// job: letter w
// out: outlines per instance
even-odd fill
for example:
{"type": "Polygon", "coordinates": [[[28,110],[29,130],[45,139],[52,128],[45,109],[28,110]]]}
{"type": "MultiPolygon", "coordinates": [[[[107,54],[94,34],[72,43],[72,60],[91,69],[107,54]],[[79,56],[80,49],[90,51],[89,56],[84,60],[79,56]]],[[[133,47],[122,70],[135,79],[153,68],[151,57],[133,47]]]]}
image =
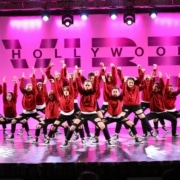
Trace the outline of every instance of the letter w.
{"type": "Polygon", "coordinates": [[[122,48],[118,49],[118,48],[113,49],[112,47],[111,50],[113,57],[117,56],[120,57],[122,52],[122,48]]]}

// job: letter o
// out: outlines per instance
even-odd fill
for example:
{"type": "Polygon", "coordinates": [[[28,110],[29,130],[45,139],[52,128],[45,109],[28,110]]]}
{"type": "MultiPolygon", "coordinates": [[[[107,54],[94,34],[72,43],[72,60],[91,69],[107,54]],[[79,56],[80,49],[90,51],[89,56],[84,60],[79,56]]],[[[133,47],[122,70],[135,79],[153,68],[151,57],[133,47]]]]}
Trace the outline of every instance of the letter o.
{"type": "Polygon", "coordinates": [[[161,56],[165,55],[166,51],[164,47],[158,47],[156,51],[157,55],[161,56]]]}
{"type": "Polygon", "coordinates": [[[135,50],[135,52],[136,56],[140,56],[138,57],[143,56],[144,52],[144,49],[141,47],[137,47],[135,50]]]}
{"type": "Polygon", "coordinates": [[[33,56],[36,58],[41,58],[42,56],[42,51],[38,49],[36,49],[35,51],[34,49],[33,56]]]}

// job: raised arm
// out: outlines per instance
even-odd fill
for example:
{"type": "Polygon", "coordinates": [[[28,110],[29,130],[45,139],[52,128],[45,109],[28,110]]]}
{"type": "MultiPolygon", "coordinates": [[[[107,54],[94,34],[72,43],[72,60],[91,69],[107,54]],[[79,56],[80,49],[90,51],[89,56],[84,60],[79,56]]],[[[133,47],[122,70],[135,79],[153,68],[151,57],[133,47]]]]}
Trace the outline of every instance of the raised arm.
{"type": "Polygon", "coordinates": [[[6,77],[4,75],[2,82],[3,80],[3,89],[2,87],[3,91],[3,102],[7,101],[6,100],[7,88],[6,77]]]}
{"type": "Polygon", "coordinates": [[[46,75],[48,79],[54,79],[54,78],[51,74],[51,70],[54,65],[54,63],[51,63],[47,68],[45,72],[46,75]]]}
{"type": "Polygon", "coordinates": [[[110,64],[112,76],[112,82],[113,86],[116,86],[117,84],[117,71],[115,65],[112,63],[110,64]]]}
{"type": "Polygon", "coordinates": [[[18,81],[18,80],[16,76],[13,77],[14,87],[13,91],[14,97],[14,102],[17,102],[18,92],[18,83],[17,85],[18,81]]]}
{"type": "Polygon", "coordinates": [[[26,91],[24,87],[24,85],[25,75],[23,71],[22,76],[20,80],[20,86],[19,87],[21,92],[24,94],[26,91]]]}

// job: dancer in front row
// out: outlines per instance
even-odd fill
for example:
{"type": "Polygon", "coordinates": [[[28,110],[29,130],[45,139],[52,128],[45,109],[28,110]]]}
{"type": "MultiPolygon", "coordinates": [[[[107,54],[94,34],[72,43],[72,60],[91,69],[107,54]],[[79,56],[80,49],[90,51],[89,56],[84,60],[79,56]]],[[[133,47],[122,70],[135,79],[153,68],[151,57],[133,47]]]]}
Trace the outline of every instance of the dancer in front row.
{"type": "Polygon", "coordinates": [[[159,73],[159,82],[153,82],[153,75],[151,78],[150,87],[149,85],[150,97],[150,114],[149,112],[146,116],[148,120],[154,119],[156,118],[161,119],[165,119],[170,121],[171,122],[172,130],[172,136],[174,137],[178,137],[180,136],[176,133],[177,129],[177,120],[175,115],[171,114],[165,110],[164,96],[165,90],[164,82],[162,77],[162,73],[160,71],[159,73]]]}
{"type": "Polygon", "coordinates": [[[0,117],[3,119],[3,122],[5,125],[11,123],[11,133],[9,137],[6,139],[9,140],[14,139],[14,135],[16,128],[16,124],[19,123],[23,124],[28,135],[29,131],[27,124],[27,120],[25,119],[20,120],[16,120],[17,112],[16,107],[18,94],[17,91],[17,77],[14,77],[13,79],[14,85],[13,92],[7,91],[7,88],[6,77],[3,77],[3,101],[4,117],[0,117]]]}
{"type": "MultiPolygon", "coordinates": [[[[30,75],[31,83],[27,83],[24,88],[25,74],[23,73],[21,78],[20,81],[20,90],[23,95],[22,100],[23,112],[19,115],[16,118],[16,119],[18,122],[24,119],[28,120],[30,117],[35,119],[39,122],[43,121],[45,119],[37,112],[36,105],[36,96],[37,92],[36,87],[36,82],[34,74],[32,74],[30,75]]],[[[29,138],[33,137],[29,134],[29,127],[27,127],[23,126],[25,127],[27,132],[28,132],[28,136],[29,138]]],[[[26,126],[28,126],[28,123],[26,123],[26,126]]]]}
{"type": "Polygon", "coordinates": [[[95,72],[95,79],[93,84],[92,86],[92,82],[88,80],[85,80],[83,86],[81,84],[81,80],[77,78],[78,90],[81,96],[80,99],[80,108],[81,112],[79,116],[79,118],[75,119],[68,132],[66,136],[65,142],[60,146],[63,147],[67,147],[68,145],[69,140],[70,140],[75,129],[79,127],[81,125],[86,121],[89,120],[91,121],[103,131],[106,141],[107,139],[107,144],[111,146],[114,146],[114,143],[111,141],[109,133],[107,128],[103,122],[98,116],[96,111],[97,109],[97,101],[96,96],[98,85],[98,74],[99,73],[95,72]]]}
{"type": "MultiPolygon", "coordinates": [[[[139,138],[135,127],[132,121],[128,120],[127,118],[123,118],[121,117],[122,107],[122,101],[123,97],[121,93],[120,95],[120,90],[118,87],[114,87],[110,90],[112,91],[110,93],[108,88],[107,88],[105,76],[102,76],[102,78],[104,82],[104,93],[106,93],[106,97],[108,97],[108,106],[106,118],[103,119],[103,122],[107,125],[111,123],[116,122],[121,130],[122,123],[128,129],[130,129],[133,134],[135,138],[135,142],[139,143],[143,143],[142,139],[139,138]]],[[[95,140],[93,140],[93,143],[98,143],[98,137],[96,133],[95,140]]],[[[99,132],[100,134],[100,131],[99,132]]]]}
{"type": "MultiPolygon", "coordinates": [[[[132,113],[133,113],[142,121],[143,127],[146,127],[142,130],[145,130],[149,132],[151,136],[157,138],[157,134],[153,132],[153,130],[144,113],[141,107],[140,102],[140,92],[142,89],[141,83],[143,78],[143,76],[142,76],[137,79],[133,77],[126,77],[128,78],[123,77],[124,81],[122,81],[122,87],[123,101],[122,114],[121,112],[122,118],[126,118],[132,113]]],[[[141,68],[139,65],[138,68],[141,68]]],[[[140,70],[144,71],[143,69],[140,70]]]]}
{"type": "MultiPolygon", "coordinates": [[[[59,98],[60,116],[56,118],[55,122],[53,124],[47,137],[46,138],[45,144],[49,144],[50,140],[51,137],[58,127],[58,126],[62,126],[64,129],[64,133],[66,137],[69,128],[68,128],[67,124],[70,126],[73,122],[76,117],[74,106],[74,94],[73,79],[73,75],[68,74],[67,76],[69,84],[69,86],[66,86],[62,87],[62,92],[59,92],[59,98]],[[65,122],[67,121],[68,123],[65,122]]],[[[84,132],[82,128],[83,127],[79,127],[79,132],[81,139],[82,144],[86,143],[85,142],[84,136],[84,132]]]]}

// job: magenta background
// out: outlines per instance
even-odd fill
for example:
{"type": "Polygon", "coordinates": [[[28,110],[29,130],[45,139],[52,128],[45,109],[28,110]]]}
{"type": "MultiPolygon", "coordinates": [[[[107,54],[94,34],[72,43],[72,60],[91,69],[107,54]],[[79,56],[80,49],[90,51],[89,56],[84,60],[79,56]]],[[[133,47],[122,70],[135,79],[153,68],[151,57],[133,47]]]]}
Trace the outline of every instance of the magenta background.
{"type": "MultiPolygon", "coordinates": [[[[148,65],[148,57],[159,57],[156,52],[157,48],[161,46],[161,47],[165,48],[166,52],[160,61],[160,65],[158,66],[158,70],[162,71],[164,75],[167,73],[174,77],[175,80],[180,70],[180,59],[178,59],[178,42],[175,44],[173,39],[180,36],[180,13],[159,13],[157,19],[151,19],[148,14],[136,14],[136,23],[131,26],[129,26],[123,23],[123,15],[119,15],[116,20],[111,20],[108,15],[90,15],[87,21],[82,21],[79,16],[74,16],[75,20],[73,25],[68,28],[61,24],[61,16],[51,16],[49,22],[43,22],[40,17],[0,17],[1,26],[0,31],[0,37],[1,41],[0,46],[0,83],[2,83],[3,76],[7,76],[8,90],[12,91],[12,79],[14,75],[21,77],[23,71],[26,75],[28,77],[32,70],[31,67],[35,66],[36,59],[33,55],[33,51],[37,49],[41,50],[43,54],[39,63],[44,67],[50,62],[54,62],[55,66],[53,67],[52,72],[61,68],[60,60],[65,59],[68,65],[68,71],[72,72],[75,64],[74,55],[74,50],[79,59],[75,62],[80,62],[84,75],[86,76],[88,72],[98,70],[100,67],[92,67],[92,64],[94,56],[92,49],[92,38],[104,38],[106,43],[106,47],[100,47],[97,56],[106,58],[105,63],[107,66],[107,71],[110,71],[109,66],[111,62],[118,66],[123,57],[131,57],[133,63],[140,64],[145,68],[147,73],[151,72],[152,66],[148,65]],[[3,40],[19,40],[21,47],[21,59],[25,59],[29,68],[14,68],[11,62],[12,56],[12,49],[6,49],[3,43],[3,40]],[[119,48],[123,46],[118,47],[117,38],[128,38],[135,42],[135,46],[123,47],[122,53],[119,59],[112,58],[111,48],[119,48]],[[163,37],[163,41],[161,40],[162,45],[148,46],[148,37],[163,37]],[[56,47],[50,48],[52,45],[48,40],[45,48],[40,47],[42,39],[56,39],[56,47]],[[141,47],[145,50],[143,56],[138,56],[134,53],[137,47],[141,47]],[[170,60],[172,56],[176,56],[176,60],[172,63],[170,60]],[[74,39],[80,39],[79,44],[74,43],[74,39]],[[68,48],[65,44],[65,39],[69,41],[68,48]],[[55,57],[55,49],[57,49],[57,53],[59,57],[55,57]]],[[[137,76],[137,70],[136,66],[129,66],[123,65],[122,68],[125,75],[137,76]]],[[[17,109],[19,114],[22,110],[21,105],[21,93],[19,93],[17,109]]],[[[34,128],[37,122],[30,119],[30,127],[34,128]]],[[[37,67],[36,74],[37,78],[41,78],[39,69],[37,67]]],[[[180,109],[180,99],[178,96],[177,109],[180,109]]],[[[2,103],[0,103],[0,113],[2,113],[2,103]]],[[[102,105],[102,97],[99,102],[100,106],[102,105]]],[[[172,80],[175,86],[176,81],[172,80]]],[[[19,63],[17,67],[22,67],[19,63]]],[[[15,49],[16,53],[19,50],[15,49]]]]}

